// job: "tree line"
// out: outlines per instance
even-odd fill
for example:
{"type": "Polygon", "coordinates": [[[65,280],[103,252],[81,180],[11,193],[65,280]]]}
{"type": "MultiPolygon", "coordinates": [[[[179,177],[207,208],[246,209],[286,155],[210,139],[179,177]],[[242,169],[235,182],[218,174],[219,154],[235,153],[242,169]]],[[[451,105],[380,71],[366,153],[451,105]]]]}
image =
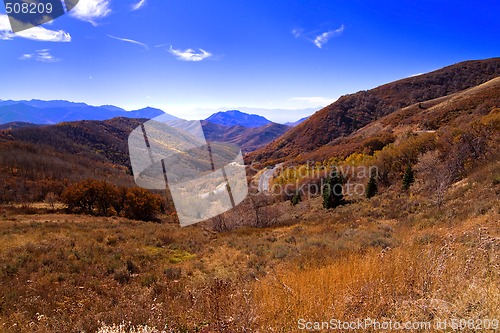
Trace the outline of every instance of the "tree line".
{"type": "Polygon", "coordinates": [[[69,212],[74,213],[87,214],[105,216],[121,216],[133,219],[148,221],[156,220],[157,216],[160,212],[165,212],[166,206],[163,198],[159,195],[142,188],[136,187],[119,187],[104,180],[87,179],[69,185],[63,192],[60,199],[66,205],[69,212]]]}

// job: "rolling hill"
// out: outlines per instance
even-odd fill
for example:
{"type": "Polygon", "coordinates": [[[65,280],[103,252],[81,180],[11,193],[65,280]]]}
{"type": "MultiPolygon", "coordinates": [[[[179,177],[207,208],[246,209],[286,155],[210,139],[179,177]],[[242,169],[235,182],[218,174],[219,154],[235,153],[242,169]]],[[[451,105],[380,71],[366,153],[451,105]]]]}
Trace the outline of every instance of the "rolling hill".
{"type": "Polygon", "coordinates": [[[292,159],[305,160],[306,156],[326,145],[334,145],[337,141],[376,120],[416,103],[423,102],[450,95],[481,84],[495,78],[500,75],[500,58],[492,58],[492,59],[462,62],[430,73],[404,79],[366,91],[361,91],[354,94],[343,96],[334,103],[318,111],[307,120],[292,129],[265,147],[249,155],[248,159],[254,160],[270,164],[292,159]]]}
{"type": "Polygon", "coordinates": [[[211,141],[220,141],[234,143],[241,147],[244,153],[250,152],[262,147],[276,139],[285,133],[291,128],[288,126],[271,122],[263,126],[250,128],[238,125],[234,126],[225,126],[213,123],[206,120],[201,122],[207,139],[211,141]]]}
{"type": "Polygon", "coordinates": [[[29,126],[0,130],[0,201],[42,201],[48,192],[60,194],[64,187],[71,182],[88,178],[106,179],[112,183],[124,185],[133,185],[133,180],[130,172],[127,141],[129,133],[146,120],[123,118],[116,118],[111,120],[101,121],[86,121],[63,123],[57,125],[29,126]]]}

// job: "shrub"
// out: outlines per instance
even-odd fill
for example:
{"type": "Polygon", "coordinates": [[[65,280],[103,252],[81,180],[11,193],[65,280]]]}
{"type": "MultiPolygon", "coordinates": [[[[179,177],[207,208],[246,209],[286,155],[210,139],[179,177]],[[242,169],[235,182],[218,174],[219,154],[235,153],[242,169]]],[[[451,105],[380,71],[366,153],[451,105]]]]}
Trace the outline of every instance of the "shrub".
{"type": "Polygon", "coordinates": [[[58,199],[57,195],[52,192],[50,192],[45,196],[45,200],[43,201],[49,205],[51,209],[54,209],[55,207],[55,203],[56,203],[58,199]]]}
{"type": "Polygon", "coordinates": [[[62,194],[61,199],[67,206],[70,211],[76,211],[91,214],[108,216],[112,214],[111,208],[113,203],[118,195],[118,191],[114,185],[106,182],[93,179],[88,179],[70,185],[62,194]]]}
{"type": "Polygon", "coordinates": [[[166,267],[164,271],[165,276],[170,280],[178,280],[181,276],[181,268],[175,267],[166,267]]]}
{"type": "Polygon", "coordinates": [[[405,191],[409,190],[409,189],[411,185],[414,181],[414,173],[412,168],[410,164],[409,164],[406,169],[403,178],[403,183],[402,187],[405,191]]]}
{"type": "Polygon", "coordinates": [[[97,193],[99,189],[99,181],[92,179],[88,179],[73,184],[68,187],[62,194],[61,199],[67,206],[69,211],[77,211],[85,213],[93,214],[96,205],[97,197],[97,193]]]}
{"type": "Polygon", "coordinates": [[[92,179],[88,179],[70,185],[62,194],[61,199],[67,206],[69,212],[74,212],[108,216],[116,214],[132,219],[151,221],[156,219],[156,215],[160,212],[163,206],[162,198],[158,195],[141,188],[136,187],[128,189],[124,187],[118,188],[114,185],[106,182],[92,179]]]}
{"type": "Polygon", "coordinates": [[[147,190],[137,187],[128,189],[126,195],[124,205],[124,216],[128,218],[146,221],[152,221],[156,219],[156,215],[160,212],[161,208],[162,200],[160,196],[152,193],[147,190]]]}
{"type": "Polygon", "coordinates": [[[116,187],[112,184],[108,183],[105,181],[100,181],[95,185],[97,185],[96,194],[96,205],[97,211],[99,215],[109,216],[111,214],[111,210],[113,206],[113,204],[117,199],[118,195],[118,191],[116,187]]]}

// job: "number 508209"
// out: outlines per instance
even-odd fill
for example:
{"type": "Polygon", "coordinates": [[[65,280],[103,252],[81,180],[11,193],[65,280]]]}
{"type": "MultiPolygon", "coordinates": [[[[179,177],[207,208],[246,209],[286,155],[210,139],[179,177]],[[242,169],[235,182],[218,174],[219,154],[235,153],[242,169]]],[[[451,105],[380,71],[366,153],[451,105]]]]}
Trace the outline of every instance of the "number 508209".
{"type": "Polygon", "coordinates": [[[53,10],[53,7],[51,3],[11,3],[7,2],[5,5],[7,14],[51,14],[53,10]]]}

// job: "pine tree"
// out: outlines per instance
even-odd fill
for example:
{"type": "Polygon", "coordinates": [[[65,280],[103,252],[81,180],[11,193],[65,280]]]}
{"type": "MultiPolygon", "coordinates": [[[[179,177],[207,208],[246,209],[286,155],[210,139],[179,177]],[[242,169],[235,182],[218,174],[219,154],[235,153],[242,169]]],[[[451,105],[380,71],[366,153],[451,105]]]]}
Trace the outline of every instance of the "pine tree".
{"type": "Polygon", "coordinates": [[[342,185],[343,181],[336,170],[334,170],[331,175],[332,176],[327,177],[325,184],[323,187],[323,207],[327,209],[336,207],[343,203],[343,190],[342,185]]]}
{"type": "Polygon", "coordinates": [[[411,165],[408,165],[405,171],[403,178],[403,187],[402,185],[403,190],[408,191],[411,185],[414,181],[414,173],[412,168],[411,165]]]}
{"type": "Polygon", "coordinates": [[[365,194],[368,199],[373,197],[374,196],[378,193],[378,187],[376,178],[375,173],[372,173],[369,179],[366,189],[365,194]]]}
{"type": "Polygon", "coordinates": [[[298,189],[295,194],[292,198],[291,200],[291,204],[294,206],[296,205],[301,201],[301,197],[300,192],[298,189]]]}

